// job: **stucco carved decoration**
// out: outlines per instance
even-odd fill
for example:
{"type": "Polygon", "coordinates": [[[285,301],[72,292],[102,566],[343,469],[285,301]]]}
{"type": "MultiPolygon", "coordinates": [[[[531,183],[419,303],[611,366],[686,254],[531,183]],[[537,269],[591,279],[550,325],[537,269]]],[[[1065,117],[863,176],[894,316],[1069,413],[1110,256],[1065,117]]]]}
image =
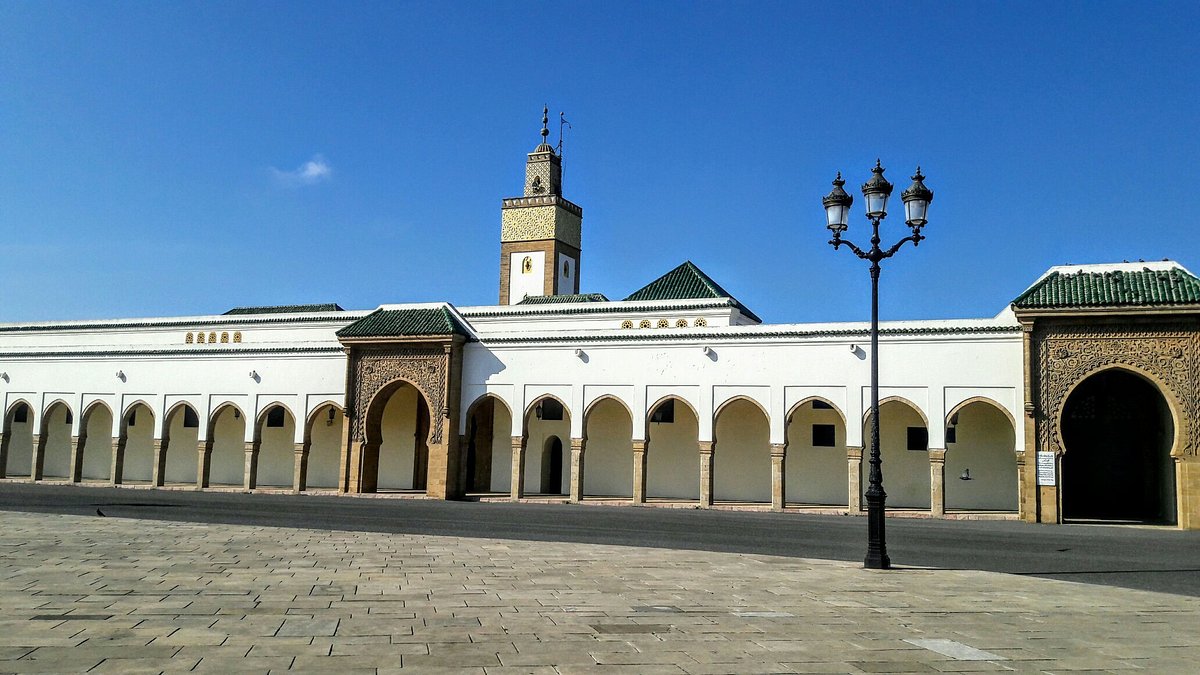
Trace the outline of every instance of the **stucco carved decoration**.
{"type": "Polygon", "coordinates": [[[354,441],[364,441],[367,407],[378,393],[388,384],[401,379],[413,384],[424,398],[430,412],[430,444],[441,444],[443,435],[445,399],[449,353],[439,347],[435,349],[405,348],[370,350],[358,351],[354,371],[354,406],[351,412],[353,423],[352,431],[354,441]]]}
{"type": "Polygon", "coordinates": [[[1200,370],[1200,354],[1197,345],[1200,336],[1190,326],[1163,326],[1156,330],[1140,330],[1118,327],[1057,326],[1047,330],[1037,338],[1039,390],[1038,438],[1040,449],[1063,452],[1064,445],[1060,435],[1060,420],[1066,400],[1074,387],[1091,375],[1112,367],[1127,366],[1150,378],[1168,401],[1176,421],[1175,454],[1197,455],[1197,439],[1200,435],[1200,390],[1197,386],[1200,370]]]}

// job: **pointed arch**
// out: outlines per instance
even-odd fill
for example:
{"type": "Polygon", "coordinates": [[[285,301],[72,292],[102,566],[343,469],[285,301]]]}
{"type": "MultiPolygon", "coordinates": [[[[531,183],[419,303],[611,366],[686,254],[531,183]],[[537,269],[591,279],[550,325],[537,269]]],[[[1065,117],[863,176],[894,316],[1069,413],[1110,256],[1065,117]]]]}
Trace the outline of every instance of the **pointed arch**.
{"type": "Polygon", "coordinates": [[[715,408],[713,416],[713,427],[715,431],[717,421],[723,411],[730,406],[738,402],[747,402],[760,411],[770,426],[770,415],[766,408],[758,401],[748,396],[742,394],[738,394],[727,399],[715,408]]]}
{"type": "Polygon", "coordinates": [[[473,400],[467,408],[460,448],[464,455],[461,471],[462,482],[467,492],[488,492],[511,491],[512,446],[511,442],[512,428],[514,422],[512,408],[503,397],[492,392],[485,392],[473,400]]]}
{"type": "Polygon", "coordinates": [[[289,419],[294,427],[298,419],[288,405],[278,401],[274,401],[262,407],[255,420],[254,436],[253,437],[255,442],[261,442],[262,429],[267,422],[268,415],[274,408],[279,407],[285,412],[285,425],[289,419]]]}
{"type": "Polygon", "coordinates": [[[719,406],[714,413],[712,424],[713,437],[712,470],[712,498],[716,501],[725,501],[770,503],[772,499],[772,475],[770,433],[770,416],[758,401],[742,394],[728,399],[719,406]]]}
{"type": "Polygon", "coordinates": [[[302,460],[301,473],[299,483],[293,486],[297,491],[306,491],[312,488],[328,489],[337,487],[341,470],[343,435],[345,423],[345,411],[343,406],[332,400],[325,400],[312,408],[304,422],[302,453],[308,453],[302,460]]]}
{"type": "Polygon", "coordinates": [[[550,399],[555,401],[562,406],[564,413],[564,418],[569,419],[572,414],[568,405],[559,397],[553,394],[546,393],[537,396],[526,408],[524,415],[525,426],[528,427],[530,416],[534,414],[538,404],[545,400],[550,399]]]}
{"type": "Polygon", "coordinates": [[[207,482],[200,477],[202,486],[213,485],[245,485],[246,479],[246,425],[250,422],[241,407],[232,401],[225,401],[217,405],[208,416],[205,441],[209,466],[207,482]],[[230,425],[227,421],[231,416],[236,421],[231,424],[241,430],[221,433],[220,427],[230,425]]]}
{"type": "Polygon", "coordinates": [[[425,491],[428,479],[428,455],[435,423],[435,414],[425,390],[415,382],[402,376],[393,378],[378,388],[370,398],[362,417],[363,448],[361,471],[362,491],[375,492],[381,489],[425,491]],[[413,399],[412,428],[408,429],[407,411],[403,412],[386,438],[384,433],[386,413],[395,398],[412,390],[413,399]]]}
{"type": "MultiPolygon", "coordinates": [[[[929,421],[927,416],[922,408],[910,400],[902,396],[895,395],[880,399],[879,406],[881,409],[885,404],[894,403],[901,403],[912,409],[921,419],[925,427],[929,428],[929,421]]],[[[862,422],[865,428],[870,421],[871,411],[871,407],[867,406],[863,413],[862,422]]]]}
{"type": "Polygon", "coordinates": [[[40,414],[34,406],[25,398],[17,398],[10,404],[5,412],[3,433],[8,434],[10,431],[10,426],[15,415],[20,406],[24,405],[27,410],[27,419],[25,423],[36,429],[36,424],[40,419],[40,414]]]}
{"type": "Polygon", "coordinates": [[[127,437],[130,415],[136,411],[140,405],[151,415],[151,427],[153,430],[155,415],[153,407],[143,399],[137,399],[125,406],[121,413],[121,417],[119,427],[119,436],[123,438],[127,437]]]}
{"type": "Polygon", "coordinates": [[[786,449],[784,475],[785,503],[845,507],[849,506],[848,418],[841,407],[828,398],[814,395],[806,397],[792,405],[785,418],[784,436],[786,449]]]}
{"type": "Polygon", "coordinates": [[[102,408],[106,410],[110,416],[115,422],[115,416],[112,408],[104,400],[97,399],[84,407],[80,420],[80,436],[87,436],[87,431],[88,423],[92,415],[98,408],[102,408]]]}
{"type": "Polygon", "coordinates": [[[982,396],[974,396],[964,400],[957,404],[945,415],[944,426],[950,426],[953,419],[958,413],[969,405],[978,403],[987,405],[994,408],[1004,415],[1012,426],[1015,435],[1016,421],[1012,413],[1003,405],[991,398],[982,396]]]}
{"type": "Polygon", "coordinates": [[[56,408],[61,406],[66,409],[68,417],[73,419],[74,415],[72,407],[63,398],[57,398],[45,406],[40,417],[40,433],[45,435],[47,422],[51,414],[56,408]]]}
{"type": "Polygon", "coordinates": [[[700,420],[697,410],[687,399],[680,395],[676,394],[667,394],[656,400],[652,405],[647,408],[645,416],[644,438],[649,439],[649,432],[651,428],[651,419],[654,413],[661,405],[669,400],[673,400],[681,402],[688,409],[698,422],[700,420]]]}
{"type": "Polygon", "coordinates": [[[826,397],[818,396],[808,396],[793,404],[786,414],[784,438],[786,443],[790,442],[788,435],[790,425],[796,413],[806,405],[820,402],[824,404],[836,414],[844,428],[848,428],[848,421],[845,412],[835,403],[826,397]]]}
{"type": "Polygon", "coordinates": [[[32,455],[35,448],[34,435],[40,421],[36,410],[25,398],[16,398],[5,410],[1,429],[3,435],[0,439],[0,477],[19,476],[30,476],[32,472],[32,455]],[[24,410],[24,421],[20,423],[23,428],[20,434],[15,433],[14,428],[17,411],[24,410]]]}
{"type": "Polygon", "coordinates": [[[169,441],[171,437],[170,433],[173,420],[176,414],[184,414],[186,417],[186,411],[190,410],[197,420],[197,426],[199,419],[197,407],[186,401],[180,401],[169,408],[163,416],[160,437],[164,441],[169,441]]]}
{"type": "Polygon", "coordinates": [[[326,411],[332,408],[335,417],[340,414],[344,416],[345,412],[344,407],[335,401],[328,399],[314,406],[305,418],[303,441],[306,443],[312,443],[312,432],[314,427],[321,419],[322,414],[329,415],[326,411]]]}
{"type": "Polygon", "coordinates": [[[624,409],[631,422],[634,418],[632,407],[616,395],[610,394],[604,394],[595,399],[587,405],[584,412],[583,427],[583,437],[587,439],[588,422],[596,408],[605,401],[612,401],[624,409]]]}
{"type": "MultiPolygon", "coordinates": [[[[1066,402],[1077,389],[1094,376],[1111,371],[1125,372],[1136,376],[1145,381],[1163,397],[1173,425],[1174,435],[1169,453],[1171,457],[1180,457],[1184,454],[1187,425],[1180,415],[1180,405],[1172,388],[1153,373],[1141,367],[1125,363],[1111,363],[1082,372],[1073,383],[1065,389],[1056,416],[1052,421],[1058,439],[1062,439],[1063,410],[1066,402]]],[[[1058,449],[1058,453],[1065,454],[1065,442],[1058,449]]]]}
{"type": "Polygon", "coordinates": [[[618,396],[607,394],[594,399],[585,409],[582,432],[586,449],[581,460],[584,468],[580,496],[596,496],[629,498],[633,497],[633,438],[635,418],[631,407],[618,396]]]}

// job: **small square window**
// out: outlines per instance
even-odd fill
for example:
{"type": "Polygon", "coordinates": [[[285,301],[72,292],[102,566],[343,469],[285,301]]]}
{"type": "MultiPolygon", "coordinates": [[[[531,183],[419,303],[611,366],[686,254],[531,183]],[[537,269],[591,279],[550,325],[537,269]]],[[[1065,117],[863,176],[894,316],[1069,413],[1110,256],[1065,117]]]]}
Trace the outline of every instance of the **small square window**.
{"type": "Polygon", "coordinates": [[[956,443],[956,426],[950,426],[946,428],[945,439],[947,443],[956,443]]]}
{"type": "Polygon", "coordinates": [[[136,408],[130,412],[128,418],[127,422],[128,426],[136,426],[137,411],[136,408]]]}
{"type": "Polygon", "coordinates": [[[836,447],[836,438],[835,425],[831,424],[812,424],[812,447],[836,447]]]}
{"type": "Polygon", "coordinates": [[[540,409],[539,419],[549,421],[560,421],[564,419],[564,412],[562,404],[554,398],[546,398],[539,402],[534,410],[536,414],[540,409]]]}
{"type": "Polygon", "coordinates": [[[824,401],[815,398],[812,402],[812,408],[816,410],[825,410],[832,409],[832,405],[824,401]]]}
{"type": "Polygon", "coordinates": [[[184,413],[183,426],[186,428],[196,428],[199,426],[198,417],[195,411],[189,407],[184,407],[184,413]]]}
{"type": "Polygon", "coordinates": [[[907,449],[915,451],[926,451],[928,448],[928,430],[924,427],[907,427],[907,449]]]}
{"type": "Polygon", "coordinates": [[[674,399],[668,399],[659,405],[653,412],[651,416],[651,422],[656,423],[674,423],[674,399]]]}
{"type": "Polygon", "coordinates": [[[27,405],[21,404],[14,412],[13,422],[23,424],[28,422],[28,416],[29,408],[27,405]]]}
{"type": "Polygon", "coordinates": [[[285,412],[283,408],[279,406],[275,406],[268,411],[267,415],[266,426],[269,428],[283,428],[285,424],[285,412]]]}

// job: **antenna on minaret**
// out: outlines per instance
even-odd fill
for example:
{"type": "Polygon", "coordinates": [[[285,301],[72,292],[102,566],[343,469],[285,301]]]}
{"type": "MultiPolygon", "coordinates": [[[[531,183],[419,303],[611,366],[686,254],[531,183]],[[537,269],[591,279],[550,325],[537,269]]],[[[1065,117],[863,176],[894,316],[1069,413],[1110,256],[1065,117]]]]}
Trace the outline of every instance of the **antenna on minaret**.
{"type": "Polygon", "coordinates": [[[546,144],[549,133],[548,128],[548,105],[545,105],[543,112],[543,127],[540,133],[542,137],[542,143],[546,144]]]}
{"type": "MultiPolygon", "coordinates": [[[[560,112],[560,133],[556,152],[561,159],[563,155],[564,125],[568,129],[573,129],[570,123],[565,118],[565,112],[560,112]]],[[[565,172],[565,168],[560,175],[560,189],[564,180],[562,176],[565,172]]]]}

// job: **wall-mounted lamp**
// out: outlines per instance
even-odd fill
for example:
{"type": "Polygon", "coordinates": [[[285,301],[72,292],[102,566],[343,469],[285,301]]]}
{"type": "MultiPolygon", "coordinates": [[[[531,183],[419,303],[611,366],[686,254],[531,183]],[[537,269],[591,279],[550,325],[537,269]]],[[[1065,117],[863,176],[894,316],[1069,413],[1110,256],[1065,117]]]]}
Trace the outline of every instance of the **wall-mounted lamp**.
{"type": "Polygon", "coordinates": [[[4,372],[0,373],[0,379],[2,379],[7,382],[9,381],[9,376],[7,372],[4,372]]]}
{"type": "Polygon", "coordinates": [[[251,370],[249,373],[249,377],[252,379],[258,379],[259,375],[256,370],[251,370]]]}
{"type": "Polygon", "coordinates": [[[541,420],[543,416],[543,408],[541,403],[538,403],[535,407],[534,411],[537,419],[541,420]]]}
{"type": "Polygon", "coordinates": [[[326,422],[326,426],[332,426],[336,415],[336,409],[331,406],[328,410],[326,422]]]}
{"type": "Polygon", "coordinates": [[[973,480],[970,474],[969,468],[965,468],[959,478],[964,481],[973,480]]]}
{"type": "Polygon", "coordinates": [[[119,370],[115,373],[115,377],[119,379],[123,380],[125,379],[125,375],[123,371],[124,370],[119,370]]]}
{"type": "Polygon", "coordinates": [[[712,351],[710,347],[705,345],[702,349],[702,353],[707,356],[711,355],[712,351]]]}
{"type": "Polygon", "coordinates": [[[236,407],[234,410],[234,415],[235,419],[240,419],[241,417],[240,411],[236,407]]]}
{"type": "Polygon", "coordinates": [[[584,356],[584,351],[578,348],[574,350],[574,352],[575,356],[581,358],[584,356]]]}
{"type": "Polygon", "coordinates": [[[856,344],[852,344],[849,346],[849,350],[853,353],[857,353],[858,351],[858,345],[856,344]]]}

